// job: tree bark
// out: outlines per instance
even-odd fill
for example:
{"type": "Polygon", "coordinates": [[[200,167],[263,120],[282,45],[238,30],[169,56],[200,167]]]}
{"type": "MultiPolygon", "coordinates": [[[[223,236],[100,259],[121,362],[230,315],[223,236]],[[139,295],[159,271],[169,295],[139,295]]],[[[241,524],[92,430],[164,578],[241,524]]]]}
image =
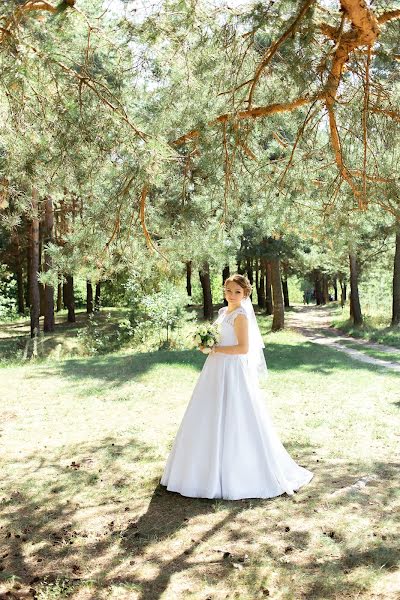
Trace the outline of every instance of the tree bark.
{"type": "Polygon", "coordinates": [[[95,292],[94,312],[99,312],[101,307],[101,282],[96,283],[95,292]]]}
{"type": "Polygon", "coordinates": [[[272,281],[271,267],[271,263],[270,261],[266,261],[266,292],[265,290],[266,298],[266,314],[268,315],[272,315],[273,313],[273,307],[272,290],[271,279],[272,281]]]}
{"type": "Polygon", "coordinates": [[[66,307],[68,311],[67,322],[76,322],[75,309],[74,293],[73,280],[73,275],[66,275],[66,283],[64,286],[64,302],[66,307]]]}
{"type": "Polygon", "coordinates": [[[323,294],[322,287],[322,278],[320,270],[315,270],[314,275],[315,295],[316,303],[318,306],[324,304],[323,294]]]}
{"type": "Polygon", "coordinates": [[[230,274],[230,270],[229,265],[227,265],[223,268],[222,275],[222,283],[224,284],[227,278],[229,278],[230,274]]]}
{"type": "Polygon", "coordinates": [[[284,328],[284,302],[282,286],[280,264],[280,259],[274,259],[269,261],[271,265],[271,283],[273,299],[273,316],[272,331],[277,331],[284,328]]]}
{"type": "Polygon", "coordinates": [[[261,258],[260,261],[260,273],[259,282],[258,301],[258,305],[260,309],[262,309],[266,308],[266,302],[265,285],[266,267],[266,263],[265,259],[261,258]]]}
{"type": "Polygon", "coordinates": [[[334,296],[334,301],[337,301],[338,299],[338,290],[337,283],[337,279],[336,276],[333,280],[334,296]]]}
{"type": "Polygon", "coordinates": [[[26,292],[25,299],[26,307],[30,309],[31,303],[31,269],[32,271],[31,262],[32,254],[31,231],[31,224],[27,224],[28,232],[28,241],[26,255],[26,292]]]}
{"type": "Polygon", "coordinates": [[[186,288],[187,294],[191,299],[192,295],[192,286],[191,282],[192,272],[192,261],[187,261],[186,264],[186,288]]]}
{"type": "MultiPolygon", "coordinates": [[[[54,287],[47,284],[46,283],[44,291],[45,300],[44,313],[44,331],[53,332],[55,328],[54,309],[54,287]]],[[[46,197],[45,212],[45,245],[53,241],[54,216],[52,200],[50,196],[46,197]]],[[[52,260],[46,248],[44,251],[44,271],[47,272],[52,267],[52,260]]]]}
{"type": "MultiPolygon", "coordinates": [[[[222,282],[224,286],[225,280],[229,278],[230,274],[230,270],[229,265],[227,265],[223,268],[222,275],[222,282]]],[[[225,306],[229,305],[226,299],[224,295],[223,304],[225,306]]]]}
{"type": "Polygon", "coordinates": [[[18,313],[23,315],[25,310],[24,289],[23,266],[22,263],[21,250],[18,232],[15,232],[15,275],[17,283],[17,291],[18,313]]]}
{"type": "Polygon", "coordinates": [[[30,243],[31,249],[30,258],[30,297],[31,301],[30,312],[30,326],[31,338],[37,337],[39,333],[40,299],[38,276],[39,266],[39,228],[38,205],[38,194],[36,189],[33,189],[32,194],[32,208],[33,214],[30,231],[30,243]]]}
{"type": "Polygon", "coordinates": [[[393,288],[392,311],[392,315],[391,326],[396,326],[400,324],[400,226],[398,224],[396,234],[396,241],[394,262],[393,275],[393,288]]]}
{"type": "Polygon", "coordinates": [[[322,292],[323,304],[328,304],[329,302],[329,295],[328,282],[328,278],[326,274],[322,274],[322,292]]]}
{"type": "Polygon", "coordinates": [[[56,311],[59,312],[62,308],[62,286],[61,282],[58,283],[57,292],[57,304],[56,311]]]}
{"type": "Polygon", "coordinates": [[[288,283],[286,278],[282,278],[282,286],[284,301],[284,306],[285,308],[289,308],[290,306],[289,298],[288,283]]]}
{"type": "Polygon", "coordinates": [[[202,288],[203,296],[203,315],[205,319],[211,320],[213,317],[213,306],[212,301],[211,286],[209,268],[209,263],[205,262],[202,269],[199,271],[199,275],[202,288]]]}
{"type": "Polygon", "coordinates": [[[362,325],[363,321],[359,296],[358,283],[358,279],[359,271],[357,257],[355,252],[350,251],[349,255],[350,271],[350,285],[351,289],[350,296],[351,311],[351,315],[354,325],[358,326],[362,325]]]}
{"type": "Polygon", "coordinates": [[[94,312],[93,297],[93,290],[92,283],[88,280],[87,279],[86,286],[86,290],[87,294],[86,299],[86,311],[89,315],[90,314],[94,312]]]}

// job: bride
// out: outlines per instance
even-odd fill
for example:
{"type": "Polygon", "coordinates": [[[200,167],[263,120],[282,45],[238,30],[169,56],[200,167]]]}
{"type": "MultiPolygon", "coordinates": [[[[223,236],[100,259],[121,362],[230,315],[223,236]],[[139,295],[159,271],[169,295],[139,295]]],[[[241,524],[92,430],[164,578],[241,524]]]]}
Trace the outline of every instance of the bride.
{"type": "Polygon", "coordinates": [[[312,479],[313,473],[298,464],[291,458],[278,437],[262,399],[258,381],[259,376],[267,371],[263,350],[264,346],[250,299],[251,286],[247,278],[242,275],[234,274],[224,282],[224,291],[228,306],[220,309],[216,322],[220,328],[220,341],[211,351],[206,360],[181,423],[162,475],[161,482],[169,490],[189,497],[234,500],[248,498],[271,498],[285,493],[291,495],[312,479]]]}

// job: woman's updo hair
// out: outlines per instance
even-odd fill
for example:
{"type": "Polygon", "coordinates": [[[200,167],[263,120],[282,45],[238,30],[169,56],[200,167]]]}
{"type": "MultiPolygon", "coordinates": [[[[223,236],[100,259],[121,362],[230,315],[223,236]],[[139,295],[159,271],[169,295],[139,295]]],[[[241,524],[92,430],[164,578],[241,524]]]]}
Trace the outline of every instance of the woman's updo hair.
{"type": "Polygon", "coordinates": [[[252,292],[252,286],[250,282],[246,276],[239,274],[233,274],[225,280],[224,284],[224,288],[230,283],[234,283],[238,285],[243,289],[244,293],[244,297],[249,297],[252,292]]]}

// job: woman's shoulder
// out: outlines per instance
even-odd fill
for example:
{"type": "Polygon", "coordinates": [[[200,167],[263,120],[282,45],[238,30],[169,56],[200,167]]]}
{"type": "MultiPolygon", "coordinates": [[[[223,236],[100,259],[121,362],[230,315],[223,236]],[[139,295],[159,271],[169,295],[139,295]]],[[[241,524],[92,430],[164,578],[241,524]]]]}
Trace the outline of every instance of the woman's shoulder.
{"type": "Polygon", "coordinates": [[[236,318],[240,316],[244,316],[247,320],[248,316],[246,310],[242,307],[238,307],[238,308],[231,312],[232,313],[227,313],[226,318],[226,319],[229,323],[233,324],[236,318]]]}
{"type": "Polygon", "coordinates": [[[218,310],[218,315],[220,316],[226,312],[227,308],[228,307],[224,306],[218,310]]]}

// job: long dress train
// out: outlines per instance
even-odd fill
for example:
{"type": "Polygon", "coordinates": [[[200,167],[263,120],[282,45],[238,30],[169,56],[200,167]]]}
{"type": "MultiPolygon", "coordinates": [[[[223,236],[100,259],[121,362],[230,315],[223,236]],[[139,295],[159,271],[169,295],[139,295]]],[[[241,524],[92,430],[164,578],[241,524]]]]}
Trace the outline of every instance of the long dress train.
{"type": "MultiPolygon", "coordinates": [[[[290,456],[282,444],[262,400],[258,384],[250,374],[247,355],[232,355],[216,353],[208,355],[177,433],[160,482],[167,490],[177,492],[184,496],[213,499],[218,498],[233,500],[248,498],[272,498],[286,492],[289,496],[312,479],[313,473],[296,463],[290,456]]],[[[241,306],[228,314],[226,306],[219,311],[220,333],[220,346],[238,344],[234,329],[234,320],[238,314],[247,314],[241,306]]]]}

